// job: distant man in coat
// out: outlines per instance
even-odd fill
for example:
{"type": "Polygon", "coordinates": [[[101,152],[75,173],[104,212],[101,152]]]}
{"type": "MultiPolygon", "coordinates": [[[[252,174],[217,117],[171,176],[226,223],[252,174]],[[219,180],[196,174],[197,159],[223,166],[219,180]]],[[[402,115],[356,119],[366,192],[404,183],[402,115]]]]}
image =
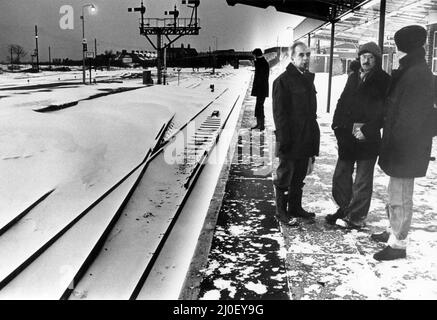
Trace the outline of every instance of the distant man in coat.
{"type": "Polygon", "coordinates": [[[373,188],[374,169],[379,152],[381,137],[380,130],[383,124],[385,94],[389,84],[390,76],[381,69],[381,51],[378,45],[372,41],[361,46],[358,53],[360,64],[360,68],[351,73],[336,108],[333,119],[332,128],[336,135],[338,147],[338,158],[333,177],[332,188],[332,195],[339,208],[335,214],[326,215],[326,223],[335,224],[337,219],[344,219],[344,227],[349,228],[360,229],[364,224],[370,207],[373,188]],[[356,166],[355,180],[353,180],[354,166],[356,166]]]}
{"type": "Polygon", "coordinates": [[[372,235],[371,238],[376,241],[387,242],[387,246],[381,251],[377,252],[373,257],[377,260],[392,260],[406,257],[407,236],[410,228],[413,211],[413,197],[414,179],[418,177],[424,177],[427,171],[432,144],[433,126],[433,98],[432,73],[426,63],[424,45],[426,41],[427,33],[422,26],[407,26],[396,32],[394,38],[398,50],[406,54],[399,62],[400,66],[398,70],[393,71],[391,84],[388,91],[387,106],[387,111],[384,123],[381,151],[378,164],[381,168],[390,178],[388,188],[388,204],[387,209],[390,225],[390,231],[372,235]]]}
{"type": "Polygon", "coordinates": [[[263,54],[262,50],[259,48],[255,48],[252,53],[255,57],[255,73],[254,77],[252,90],[251,95],[256,97],[255,115],[257,122],[256,126],[251,129],[255,129],[264,130],[264,117],[264,104],[265,100],[269,95],[269,74],[270,72],[269,65],[263,54]]]}
{"type": "Polygon", "coordinates": [[[320,132],[317,120],[317,108],[316,91],[314,85],[314,74],[307,71],[310,57],[310,49],[302,42],[296,42],[291,47],[291,62],[286,69],[273,83],[273,113],[276,130],[276,154],[279,158],[279,163],[274,180],[276,204],[276,215],[277,219],[289,225],[298,225],[297,217],[311,219],[315,217],[314,213],[305,211],[302,207],[302,194],[303,182],[307,172],[311,172],[314,161],[319,152],[320,132]]]}

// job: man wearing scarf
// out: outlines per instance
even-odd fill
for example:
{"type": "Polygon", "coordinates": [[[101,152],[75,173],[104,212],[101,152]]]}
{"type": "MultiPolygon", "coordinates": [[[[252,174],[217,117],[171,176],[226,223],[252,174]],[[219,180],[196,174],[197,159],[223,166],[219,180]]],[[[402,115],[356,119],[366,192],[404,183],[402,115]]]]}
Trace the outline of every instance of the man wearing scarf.
{"type": "Polygon", "coordinates": [[[388,243],[385,248],[374,255],[375,260],[392,260],[406,257],[407,238],[411,223],[413,211],[413,200],[414,178],[425,177],[430,159],[433,131],[433,75],[426,62],[424,46],[426,41],[427,33],[423,27],[412,25],[403,28],[396,32],[394,37],[398,50],[407,54],[399,61],[400,69],[393,71],[391,84],[388,90],[388,95],[386,103],[387,111],[384,122],[382,143],[378,165],[389,176],[387,213],[389,218],[390,227],[386,232],[371,235],[373,240],[388,243]]]}

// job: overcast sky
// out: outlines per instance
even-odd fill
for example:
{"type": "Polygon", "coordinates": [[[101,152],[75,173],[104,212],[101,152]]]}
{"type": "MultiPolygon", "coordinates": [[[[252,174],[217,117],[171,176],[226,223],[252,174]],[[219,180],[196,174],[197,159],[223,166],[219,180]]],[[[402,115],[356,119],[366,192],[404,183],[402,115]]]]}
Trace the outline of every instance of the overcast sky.
{"type": "MultiPolygon", "coordinates": [[[[129,13],[126,8],[139,6],[141,0],[0,0],[0,61],[5,61],[8,54],[7,47],[11,44],[20,44],[30,53],[35,47],[34,26],[38,24],[39,38],[40,60],[44,61],[48,60],[48,46],[52,51],[52,57],[62,58],[67,57],[77,59],[81,58],[81,22],[80,18],[82,5],[92,2],[98,6],[98,12],[93,15],[85,14],[85,23],[86,37],[91,48],[94,49],[94,39],[96,37],[98,53],[110,49],[116,51],[124,48],[128,50],[152,50],[145,37],[139,35],[138,23],[139,13],[129,13]],[[59,23],[62,16],[59,11],[62,5],[71,5],[74,10],[74,30],[61,30],[59,23]]],[[[219,49],[251,50],[255,47],[267,48],[275,45],[279,39],[279,45],[289,45],[292,31],[286,27],[297,25],[303,18],[287,14],[277,12],[274,8],[262,9],[239,5],[232,7],[227,5],[226,0],[202,0],[198,10],[202,28],[198,36],[183,36],[175,45],[179,46],[181,42],[185,44],[189,43],[199,51],[205,51],[210,47],[214,50],[216,35],[219,49]]],[[[172,10],[176,3],[180,12],[180,17],[189,17],[191,10],[182,4],[182,0],[145,0],[146,12],[146,17],[155,18],[164,18],[164,11],[172,10]]],[[[155,43],[157,36],[152,36],[155,43]]]]}

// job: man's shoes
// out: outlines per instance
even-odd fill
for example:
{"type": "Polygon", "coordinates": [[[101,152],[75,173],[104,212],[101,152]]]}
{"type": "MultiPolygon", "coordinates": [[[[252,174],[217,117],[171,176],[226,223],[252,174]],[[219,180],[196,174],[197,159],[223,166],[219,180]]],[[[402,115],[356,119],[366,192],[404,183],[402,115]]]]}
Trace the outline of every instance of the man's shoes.
{"type": "Polygon", "coordinates": [[[338,219],[335,224],[345,229],[352,230],[360,230],[364,227],[359,225],[354,224],[347,220],[343,219],[338,219]]]}
{"type": "Polygon", "coordinates": [[[316,213],[309,212],[303,209],[302,206],[302,199],[303,191],[302,189],[304,185],[304,183],[303,182],[301,188],[295,188],[289,187],[288,192],[289,190],[288,205],[288,214],[289,216],[301,218],[306,219],[314,219],[316,215],[314,214],[316,213]]]}
{"type": "Polygon", "coordinates": [[[290,215],[294,217],[297,217],[305,219],[314,219],[316,215],[314,214],[316,213],[306,211],[302,208],[298,209],[291,212],[290,211],[290,215]]]}
{"type": "Polygon", "coordinates": [[[252,127],[251,130],[254,130],[259,129],[261,131],[265,129],[264,118],[258,117],[256,118],[257,122],[256,126],[252,127]]]}
{"type": "Polygon", "coordinates": [[[386,231],[384,231],[380,233],[375,233],[371,234],[371,238],[373,241],[386,243],[387,242],[388,242],[390,235],[390,233],[386,231]]]}
{"type": "Polygon", "coordinates": [[[292,227],[299,226],[299,221],[295,218],[290,218],[277,215],[275,215],[275,217],[278,221],[283,223],[288,226],[292,227]]]}
{"type": "Polygon", "coordinates": [[[258,124],[250,129],[253,130],[259,129],[261,131],[265,130],[265,127],[263,123],[256,123],[258,124]]]}
{"type": "Polygon", "coordinates": [[[395,249],[387,245],[384,249],[374,254],[373,257],[375,260],[382,261],[388,261],[397,259],[406,258],[406,249],[395,249]]]}
{"type": "Polygon", "coordinates": [[[330,224],[331,225],[335,225],[338,218],[339,219],[340,219],[344,217],[344,211],[339,208],[336,213],[332,214],[330,214],[326,215],[325,219],[326,223],[330,224]]]}
{"type": "Polygon", "coordinates": [[[275,217],[278,221],[283,223],[289,226],[297,226],[298,224],[298,220],[294,218],[290,217],[287,211],[288,195],[288,190],[284,190],[279,188],[275,186],[274,191],[275,189],[275,196],[276,208],[275,217]]]}

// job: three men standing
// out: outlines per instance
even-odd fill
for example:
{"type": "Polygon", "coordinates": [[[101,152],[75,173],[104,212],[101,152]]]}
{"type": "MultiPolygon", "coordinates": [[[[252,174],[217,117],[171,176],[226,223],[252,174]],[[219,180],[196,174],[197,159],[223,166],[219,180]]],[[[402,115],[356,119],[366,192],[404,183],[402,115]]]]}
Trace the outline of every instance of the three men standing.
{"type": "Polygon", "coordinates": [[[264,104],[265,100],[269,95],[269,76],[270,70],[269,65],[263,54],[262,50],[259,48],[255,48],[252,53],[255,57],[255,73],[254,77],[252,90],[251,95],[256,97],[255,116],[257,120],[257,125],[251,129],[264,130],[264,118],[265,120],[264,111],[264,104]]]}
{"type": "MultiPolygon", "coordinates": [[[[372,194],[374,169],[378,155],[380,168],[390,177],[387,209],[390,225],[389,231],[371,235],[372,240],[389,243],[384,249],[373,256],[377,260],[391,260],[406,257],[407,238],[412,218],[414,179],[425,176],[429,164],[433,136],[437,133],[434,115],[433,76],[426,62],[424,45],[428,34],[422,26],[408,26],[395,33],[395,40],[398,50],[407,54],[399,62],[401,67],[393,72],[392,78],[381,69],[381,50],[373,41],[360,46],[359,55],[361,68],[350,75],[335,111],[332,127],[337,139],[339,156],[333,178],[333,196],[339,207],[337,212],[326,217],[327,223],[334,224],[338,218],[343,220],[347,228],[361,229],[369,211],[372,194]],[[355,182],[352,176],[356,166],[355,182]],[[380,128],[384,133],[381,138],[380,128]]],[[[291,47],[292,61],[285,71],[273,82],[273,114],[276,130],[276,155],[280,158],[274,179],[276,208],[276,218],[287,225],[297,225],[296,217],[313,218],[314,214],[302,209],[302,189],[307,172],[311,171],[314,158],[319,153],[320,133],[317,121],[317,107],[314,74],[307,71],[310,54],[308,47],[303,42],[297,42],[291,47]]]]}
{"type": "Polygon", "coordinates": [[[385,94],[391,77],[381,69],[381,50],[375,42],[369,42],[360,47],[358,54],[360,60],[361,68],[351,73],[339,100],[334,114],[332,126],[337,139],[338,149],[338,159],[333,177],[332,188],[332,195],[339,208],[336,213],[327,215],[325,220],[330,224],[335,224],[337,219],[343,219],[347,228],[358,229],[362,227],[369,211],[373,188],[373,181],[374,169],[379,152],[381,137],[380,130],[383,124],[385,94]],[[353,181],[354,165],[356,165],[355,181],[353,181]]]}
{"type": "Polygon", "coordinates": [[[276,131],[276,154],[279,158],[279,163],[274,180],[277,219],[289,225],[297,225],[296,217],[313,218],[316,214],[305,211],[302,207],[302,189],[304,185],[303,181],[307,173],[311,169],[315,159],[319,152],[320,134],[317,118],[317,107],[316,92],[314,84],[314,74],[307,71],[310,55],[309,48],[302,42],[295,42],[291,48],[291,55],[292,61],[285,70],[273,83],[273,115],[276,131]]]}

